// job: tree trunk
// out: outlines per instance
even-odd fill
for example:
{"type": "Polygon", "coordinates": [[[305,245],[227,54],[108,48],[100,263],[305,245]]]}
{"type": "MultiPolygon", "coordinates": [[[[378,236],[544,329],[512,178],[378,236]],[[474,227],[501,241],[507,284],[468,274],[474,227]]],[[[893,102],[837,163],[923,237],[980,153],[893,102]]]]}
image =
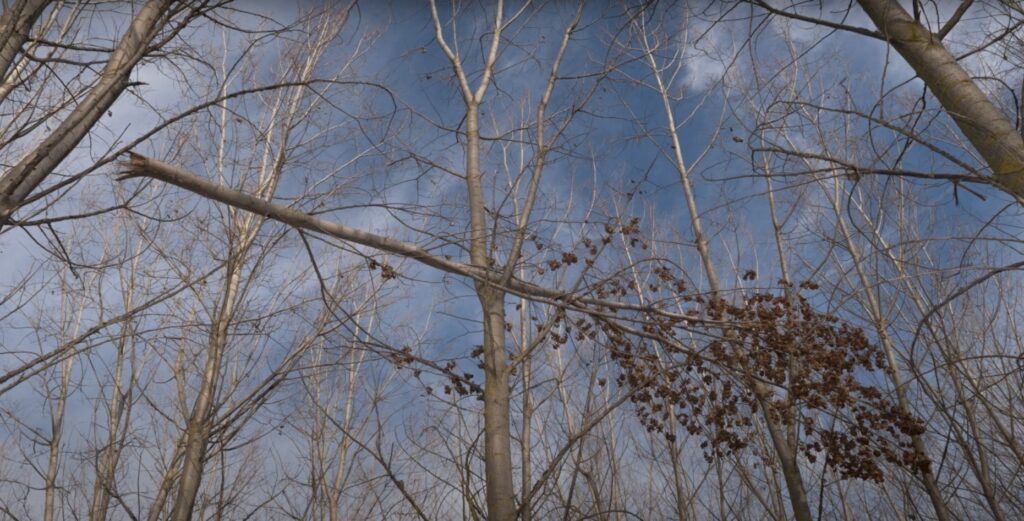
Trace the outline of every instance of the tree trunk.
{"type": "Polygon", "coordinates": [[[57,477],[60,465],[61,442],[63,434],[63,425],[72,367],[75,358],[69,358],[61,365],[61,377],[56,407],[51,418],[51,436],[49,442],[49,455],[44,487],[44,506],[43,521],[54,521],[57,496],[57,477]]]}
{"type": "Polygon", "coordinates": [[[492,521],[513,521],[516,516],[512,475],[510,424],[509,420],[510,406],[509,371],[505,349],[504,326],[505,322],[504,293],[491,287],[483,287],[485,283],[478,283],[478,293],[484,315],[484,355],[485,375],[484,398],[485,448],[485,467],[488,513],[488,519],[492,521]]]}
{"type": "MultiPolygon", "coordinates": [[[[875,329],[891,370],[889,376],[897,397],[897,404],[901,412],[910,415],[913,410],[900,371],[895,352],[895,347],[889,334],[882,308],[874,294],[869,288],[873,288],[861,263],[861,256],[844,218],[838,195],[839,191],[838,178],[833,178],[836,194],[830,197],[832,206],[835,213],[839,230],[853,259],[853,264],[865,296],[864,308],[874,325],[875,329]]],[[[919,476],[933,506],[938,521],[949,521],[951,518],[934,474],[930,468],[922,471],[919,476]]],[[[914,451],[923,457],[927,457],[927,448],[921,435],[912,435],[911,440],[914,451]]]]}
{"type": "Polygon", "coordinates": [[[754,384],[754,392],[758,397],[766,424],[776,453],[779,459],[789,495],[794,517],[797,521],[812,521],[812,517],[807,494],[800,471],[795,450],[788,441],[786,431],[782,424],[774,419],[769,405],[770,401],[762,394],[768,391],[765,385],[759,382],[754,384]]]}
{"type": "Polygon", "coordinates": [[[234,296],[233,288],[237,283],[237,278],[233,272],[229,279],[229,289],[225,293],[222,311],[218,315],[208,347],[202,383],[191,412],[186,429],[183,467],[180,475],[178,492],[174,502],[170,519],[174,521],[190,521],[203,472],[203,463],[210,431],[210,423],[215,392],[218,385],[223,350],[227,342],[227,326],[230,315],[230,301],[234,296]]]}
{"type": "Polygon", "coordinates": [[[21,206],[31,193],[72,151],[113,104],[129,84],[131,71],[149,49],[152,38],[156,34],[167,11],[174,3],[170,0],[150,0],[140,9],[101,73],[97,83],[61,124],[38,145],[0,178],[0,230],[9,220],[11,215],[21,206]]]}
{"type": "MultiPolygon", "coordinates": [[[[516,517],[511,456],[509,370],[505,342],[505,293],[484,281],[477,281],[475,285],[483,316],[483,339],[485,382],[484,387],[485,466],[488,519],[492,521],[513,521],[516,517]]],[[[470,218],[470,249],[471,265],[487,270],[491,266],[487,253],[487,225],[482,190],[479,150],[479,107],[477,103],[467,103],[467,169],[466,173],[470,218]]]]}
{"type": "Polygon", "coordinates": [[[0,17],[0,81],[5,80],[9,71],[19,52],[27,41],[32,27],[50,1],[46,0],[21,0],[6,8],[0,17]]]}
{"type": "Polygon", "coordinates": [[[531,390],[532,365],[526,350],[530,344],[527,340],[529,336],[527,308],[528,304],[526,299],[521,298],[519,302],[520,338],[522,349],[521,356],[523,357],[522,368],[523,391],[522,430],[520,441],[521,469],[521,488],[520,501],[521,521],[532,521],[532,508],[530,494],[533,483],[532,478],[531,445],[533,409],[531,390]]]}
{"type": "MultiPolygon", "coordinates": [[[[712,298],[718,298],[721,294],[721,288],[703,229],[700,215],[687,164],[682,154],[682,146],[669,93],[669,86],[663,81],[659,67],[651,53],[647,58],[655,79],[666,117],[667,128],[672,144],[674,165],[677,170],[685,198],[695,243],[705,271],[712,298]]],[[[778,421],[770,407],[772,390],[766,385],[753,377],[748,379],[759,405],[779,460],[788,489],[794,516],[798,521],[811,521],[812,517],[797,458],[796,448],[790,444],[785,425],[778,421]]],[[[728,339],[734,335],[731,331],[724,331],[723,336],[728,339]]]]}
{"type": "Polygon", "coordinates": [[[115,485],[116,472],[123,445],[119,431],[122,427],[122,415],[125,411],[125,402],[126,394],[123,375],[125,359],[125,350],[129,342],[127,334],[123,333],[118,341],[118,349],[116,357],[114,380],[112,386],[107,425],[107,443],[97,456],[96,475],[94,479],[92,498],[90,504],[90,521],[106,521],[112,491],[115,485]]]}
{"type": "Polygon", "coordinates": [[[954,57],[942,44],[939,38],[913,19],[895,0],[858,0],[859,4],[894,48],[916,72],[934,94],[946,111],[993,171],[995,185],[1018,198],[1024,198],[1024,140],[1004,113],[988,99],[954,57]]]}

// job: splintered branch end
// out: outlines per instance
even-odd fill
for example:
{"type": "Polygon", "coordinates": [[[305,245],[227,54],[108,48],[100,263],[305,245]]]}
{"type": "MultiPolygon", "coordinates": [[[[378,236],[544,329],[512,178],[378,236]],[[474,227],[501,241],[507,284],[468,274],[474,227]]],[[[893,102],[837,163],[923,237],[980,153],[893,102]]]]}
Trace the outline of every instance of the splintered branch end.
{"type": "Polygon", "coordinates": [[[141,154],[129,151],[127,160],[118,161],[118,165],[122,167],[121,174],[116,178],[119,182],[134,178],[143,177],[153,177],[149,159],[141,154]]]}

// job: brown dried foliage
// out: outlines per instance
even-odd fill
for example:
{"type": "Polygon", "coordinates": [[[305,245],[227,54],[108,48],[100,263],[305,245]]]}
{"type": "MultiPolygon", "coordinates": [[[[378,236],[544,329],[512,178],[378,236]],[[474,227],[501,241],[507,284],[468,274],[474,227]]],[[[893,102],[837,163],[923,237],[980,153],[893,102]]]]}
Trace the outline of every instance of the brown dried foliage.
{"type": "MultiPolygon", "coordinates": [[[[706,437],[701,445],[708,460],[743,450],[751,445],[754,417],[764,407],[776,422],[798,430],[798,448],[811,463],[823,456],[825,465],[837,471],[842,478],[857,478],[882,482],[882,461],[920,470],[928,468],[929,460],[912,449],[911,436],[924,432],[923,422],[905,414],[877,387],[867,382],[871,373],[890,370],[883,352],[867,338],[863,331],[846,323],[831,314],[816,311],[804,295],[794,290],[791,297],[761,292],[750,296],[738,305],[716,297],[704,302],[695,297],[686,300],[699,303],[692,315],[730,325],[719,331],[705,331],[708,340],[696,349],[680,349],[685,341],[678,320],[648,319],[642,327],[647,337],[662,338],[660,354],[654,342],[623,333],[623,328],[608,320],[594,320],[621,371],[617,382],[634,390],[632,401],[642,424],[650,431],[669,434],[666,424],[673,417],[687,433],[706,437]]],[[[659,278],[673,288],[683,285],[662,267],[659,278]]],[[[801,289],[814,288],[806,282],[801,289]]]]}
{"type": "MultiPolygon", "coordinates": [[[[692,306],[687,313],[694,321],[656,313],[632,319],[641,324],[639,336],[605,317],[584,316],[567,325],[563,315],[561,334],[552,332],[549,340],[555,348],[567,343],[574,332],[576,341],[604,341],[621,371],[616,381],[633,392],[632,401],[641,423],[649,430],[673,437],[666,425],[673,417],[688,434],[706,437],[702,445],[709,460],[749,448],[755,434],[755,418],[765,407],[772,420],[796,431],[798,449],[812,464],[824,456],[824,465],[844,477],[883,482],[883,461],[919,471],[929,468],[929,459],[912,448],[911,437],[924,432],[924,422],[903,412],[881,389],[871,383],[873,374],[890,370],[884,352],[859,329],[828,313],[816,311],[804,293],[818,289],[809,280],[796,287],[780,279],[781,293],[757,292],[737,302],[689,293],[683,279],[669,266],[657,263],[651,270],[653,282],[646,284],[647,294],[672,293],[668,301],[680,300],[692,306]],[[694,344],[694,331],[704,340],[694,344]]],[[[597,297],[626,299],[640,291],[631,278],[611,277],[590,286],[597,297]]],[[[632,248],[648,249],[639,237],[639,220],[634,218],[623,226],[605,225],[604,245],[615,232],[623,235],[632,248]]],[[[597,252],[589,238],[583,245],[591,255],[584,263],[591,267],[597,252]]],[[[755,280],[758,274],[750,269],[742,274],[742,280],[755,280]]]]}

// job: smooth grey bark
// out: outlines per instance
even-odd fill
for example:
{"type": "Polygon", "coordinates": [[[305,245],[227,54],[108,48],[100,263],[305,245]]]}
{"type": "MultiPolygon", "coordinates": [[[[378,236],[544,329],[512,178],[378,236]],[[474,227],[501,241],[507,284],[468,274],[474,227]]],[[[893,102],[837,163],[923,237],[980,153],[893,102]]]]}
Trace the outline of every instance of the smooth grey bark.
{"type": "MultiPolygon", "coordinates": [[[[510,368],[508,364],[505,342],[505,292],[487,282],[477,280],[475,286],[483,315],[484,385],[484,422],[486,495],[489,521],[513,521],[516,517],[516,510],[511,455],[510,412],[510,368]]],[[[483,201],[482,174],[480,167],[479,104],[471,100],[467,105],[466,181],[470,215],[470,262],[472,266],[485,270],[489,268],[486,214],[483,201]]]]}
{"type": "MultiPolygon", "coordinates": [[[[507,291],[483,278],[474,281],[483,316],[484,386],[484,450],[487,514],[489,521],[513,521],[517,518],[511,456],[509,368],[505,342],[505,315],[504,302],[507,291]]],[[[500,0],[496,3],[493,33],[484,55],[484,67],[475,90],[471,88],[460,55],[447,44],[437,9],[436,3],[432,0],[430,4],[437,43],[451,63],[466,107],[466,169],[465,173],[470,222],[470,267],[483,272],[491,271],[492,259],[488,256],[487,224],[482,187],[482,173],[480,165],[479,108],[493,76],[503,27],[504,2],[500,0]]],[[[509,279],[510,270],[504,278],[509,279]]]]}
{"type": "MultiPolygon", "coordinates": [[[[888,375],[894,387],[899,409],[906,414],[911,414],[913,409],[899,367],[895,352],[895,346],[888,332],[888,327],[880,304],[872,290],[866,290],[864,307],[874,326],[891,370],[888,375]]],[[[831,202],[836,215],[839,229],[852,256],[856,273],[863,288],[872,288],[863,267],[859,251],[855,244],[840,207],[840,203],[837,197],[833,197],[831,202]]],[[[951,521],[951,517],[934,473],[929,469],[922,470],[919,476],[932,504],[936,517],[940,521],[951,521]]],[[[912,435],[911,440],[914,451],[921,456],[927,457],[927,448],[922,435],[912,435]]],[[[835,178],[833,182],[839,182],[835,178]]]]}
{"type": "MultiPolygon", "coordinates": [[[[666,126],[671,139],[673,152],[672,159],[678,174],[685,200],[695,244],[703,265],[711,295],[716,298],[722,294],[721,287],[703,228],[701,219],[687,164],[682,154],[682,146],[669,93],[653,54],[648,53],[647,60],[656,80],[656,86],[666,117],[666,126]]],[[[786,483],[794,518],[798,521],[813,521],[805,485],[800,471],[796,446],[792,443],[786,427],[776,416],[771,403],[772,390],[763,382],[755,378],[750,378],[751,389],[758,402],[786,483]]],[[[724,331],[723,336],[728,339],[734,334],[729,331],[724,331]]]]}
{"type": "Polygon", "coordinates": [[[130,73],[150,49],[150,44],[165,22],[168,9],[175,3],[171,0],[149,0],[138,12],[102,71],[96,84],[68,116],[38,145],[0,178],[0,229],[8,223],[12,214],[21,206],[36,187],[40,185],[81,141],[130,84],[130,73]]]}
{"type": "Polygon", "coordinates": [[[191,519],[199,487],[202,479],[203,467],[211,426],[210,418],[213,413],[214,396],[218,384],[223,352],[227,345],[228,327],[233,311],[234,299],[240,279],[240,258],[228,267],[229,275],[224,292],[222,304],[214,321],[214,329],[210,334],[202,383],[188,420],[185,436],[183,464],[178,486],[178,492],[172,508],[170,519],[176,521],[187,521],[191,519]]]}
{"type": "Polygon", "coordinates": [[[20,0],[15,2],[10,6],[5,7],[0,15],[0,82],[6,78],[18,54],[28,39],[32,27],[51,0],[20,0]]]}
{"type": "Polygon", "coordinates": [[[1019,199],[1024,198],[1024,140],[1008,117],[984,94],[956,59],[942,43],[940,36],[931,32],[919,23],[895,0],[858,0],[859,4],[893,48],[903,57],[925,83],[992,171],[994,185],[1019,199]]]}
{"type": "Polygon", "coordinates": [[[485,467],[488,513],[488,519],[498,521],[513,521],[516,517],[516,509],[513,479],[509,414],[510,403],[509,370],[505,348],[505,326],[504,292],[478,281],[477,291],[484,315],[484,368],[485,374],[484,397],[485,447],[485,467]]]}

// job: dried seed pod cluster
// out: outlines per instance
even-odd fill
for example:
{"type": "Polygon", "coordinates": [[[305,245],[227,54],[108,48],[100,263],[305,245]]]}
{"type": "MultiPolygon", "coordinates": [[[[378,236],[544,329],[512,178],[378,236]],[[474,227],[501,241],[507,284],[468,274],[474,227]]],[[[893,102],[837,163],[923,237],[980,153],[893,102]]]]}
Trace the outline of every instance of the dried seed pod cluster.
{"type": "MultiPolygon", "coordinates": [[[[594,320],[621,371],[617,383],[631,389],[636,412],[646,429],[672,437],[665,425],[673,418],[691,435],[701,435],[708,460],[747,448],[753,439],[755,414],[769,413],[775,422],[796,431],[799,449],[811,463],[824,456],[824,463],[844,477],[883,482],[882,461],[922,470],[929,466],[928,458],[912,449],[911,436],[925,431],[922,421],[904,414],[882,391],[867,381],[872,372],[890,370],[883,352],[860,330],[829,314],[816,311],[806,297],[793,287],[790,296],[756,293],[737,305],[720,298],[688,298],[700,307],[691,312],[705,321],[704,340],[698,341],[680,329],[681,321],[654,316],[645,320],[642,337],[629,333],[611,320],[594,320]]],[[[658,278],[672,286],[679,285],[663,267],[658,278]]],[[[816,287],[806,282],[800,289],[808,290],[816,287]]]]}
{"type": "MultiPolygon", "coordinates": [[[[929,458],[915,450],[910,437],[924,432],[924,422],[901,411],[873,382],[873,375],[891,370],[884,354],[862,331],[831,314],[817,311],[805,294],[819,288],[810,280],[797,286],[780,279],[778,293],[756,292],[737,302],[691,292],[677,269],[663,263],[649,262],[650,276],[645,288],[648,299],[661,295],[661,304],[690,306],[683,314],[652,311],[620,322],[597,314],[574,321],[577,339],[602,339],[621,371],[616,381],[631,391],[635,411],[646,429],[673,437],[666,423],[675,420],[689,435],[701,435],[708,460],[748,448],[756,435],[755,417],[765,413],[796,436],[797,449],[812,463],[821,459],[841,476],[883,482],[882,462],[922,471],[930,466],[929,458]]],[[[641,292],[632,278],[610,277],[590,286],[597,297],[629,299],[641,292]]],[[[614,233],[621,233],[629,247],[646,249],[637,218],[622,226],[606,226],[605,244],[614,233]]],[[[742,274],[743,281],[755,280],[758,274],[750,269],[742,274]]],[[[553,345],[565,344],[566,338],[553,338],[553,345]]]]}
{"type": "MultiPolygon", "coordinates": [[[[591,296],[628,302],[639,301],[641,292],[650,303],[641,311],[629,312],[616,308],[554,310],[554,327],[541,326],[539,317],[529,317],[554,350],[574,342],[596,342],[606,347],[620,371],[615,381],[630,392],[636,414],[644,428],[674,438],[676,430],[665,428],[674,420],[688,435],[704,437],[700,444],[709,460],[750,448],[757,434],[757,416],[766,414],[795,437],[796,447],[811,464],[819,460],[842,477],[883,482],[882,462],[917,470],[928,469],[929,459],[915,450],[910,437],[924,432],[924,422],[906,414],[872,382],[872,375],[890,370],[884,353],[862,331],[831,314],[817,311],[805,294],[819,288],[809,281],[796,286],[785,280],[778,281],[779,292],[756,292],[734,300],[692,292],[676,267],[651,258],[636,265],[649,269],[643,288],[623,270],[590,283],[591,296]],[[684,312],[666,312],[667,307],[689,306],[684,312]]],[[[555,253],[537,272],[561,270],[582,261],[584,269],[593,269],[602,248],[620,233],[627,247],[646,251],[647,243],[640,238],[639,220],[635,218],[624,224],[606,224],[599,241],[582,238],[580,255],[572,251],[555,253]]],[[[463,395],[480,392],[470,373],[456,374],[453,361],[441,371],[450,378],[444,392],[463,395]]],[[[758,274],[750,269],[741,275],[743,281],[755,280],[758,274]]],[[[479,360],[483,350],[478,346],[470,355],[479,360]]],[[[606,386],[609,379],[601,378],[598,385],[606,386]]]]}

